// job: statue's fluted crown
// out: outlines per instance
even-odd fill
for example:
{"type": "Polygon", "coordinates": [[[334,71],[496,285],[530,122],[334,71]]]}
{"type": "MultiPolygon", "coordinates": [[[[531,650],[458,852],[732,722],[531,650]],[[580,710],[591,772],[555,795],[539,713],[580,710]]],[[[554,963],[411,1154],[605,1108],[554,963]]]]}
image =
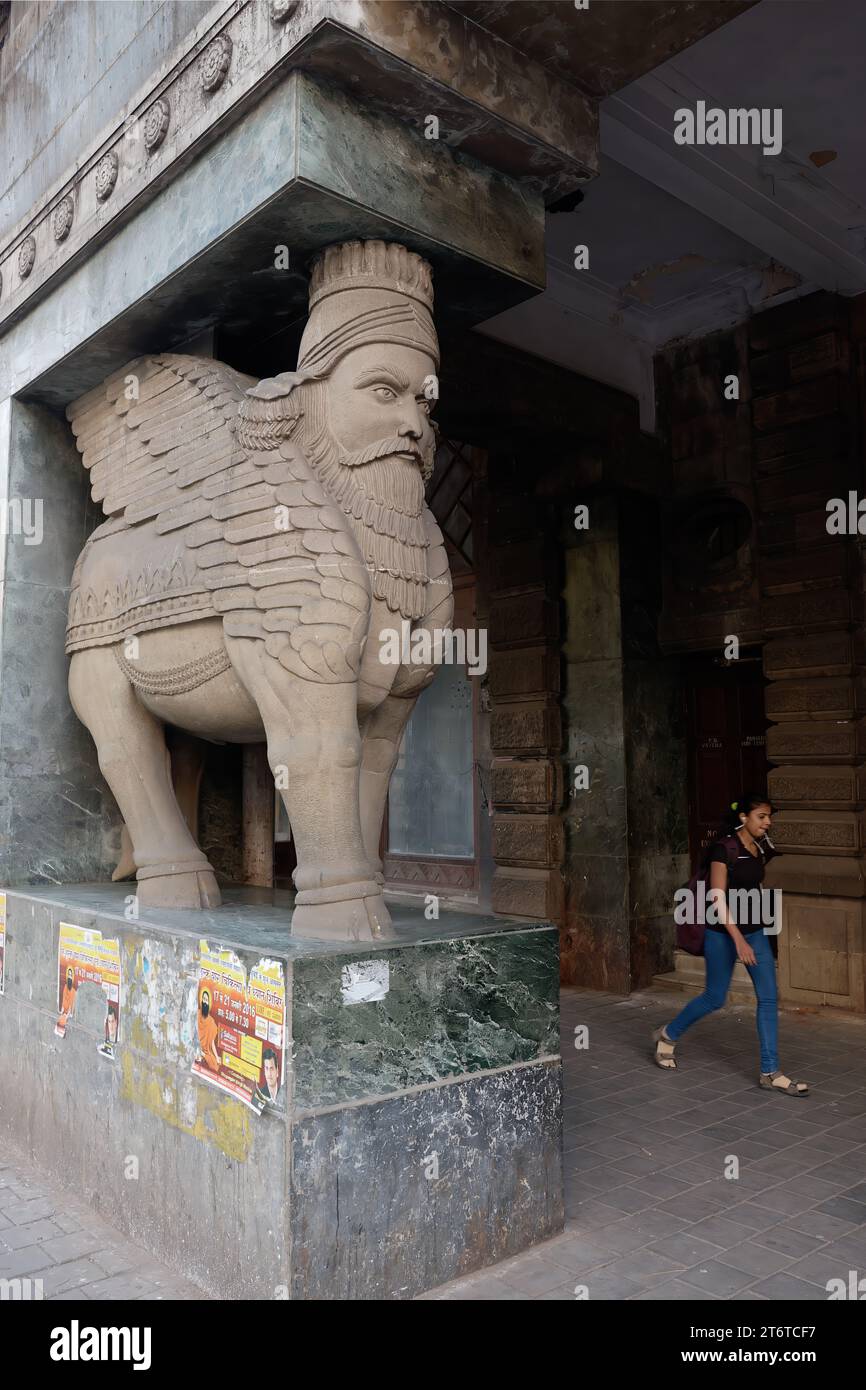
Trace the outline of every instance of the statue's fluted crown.
{"type": "Polygon", "coordinates": [[[349,350],[375,342],[415,348],[430,355],[438,367],[439,351],[432,315],[433,301],[432,272],[426,260],[401,245],[375,240],[349,242],[327,248],[314,261],[310,284],[310,315],[301,340],[297,370],[326,375],[349,350]]]}
{"type": "Polygon", "coordinates": [[[312,267],[309,292],[309,308],[311,312],[318,303],[329,294],[352,289],[376,289],[397,292],[419,301],[432,313],[433,307],[433,293],[431,267],[423,258],[399,244],[371,240],[347,242],[327,248],[316,257],[312,267]]]}

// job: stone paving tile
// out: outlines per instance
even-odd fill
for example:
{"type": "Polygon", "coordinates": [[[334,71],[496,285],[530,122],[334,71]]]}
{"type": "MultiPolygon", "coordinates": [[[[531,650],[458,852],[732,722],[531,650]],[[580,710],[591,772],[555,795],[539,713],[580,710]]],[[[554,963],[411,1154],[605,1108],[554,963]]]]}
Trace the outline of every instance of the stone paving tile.
{"type": "Polygon", "coordinates": [[[828,1296],[825,1288],[798,1278],[783,1270],[754,1285],[754,1292],[763,1294],[772,1301],[825,1301],[828,1296]]]}
{"type": "Polygon", "coordinates": [[[754,1276],[767,1276],[789,1266],[791,1262],[790,1256],[750,1241],[746,1241],[728,1249],[718,1257],[720,1263],[742,1272],[750,1273],[754,1276]]]}
{"type": "Polygon", "coordinates": [[[586,1284],[590,1301],[608,1300],[612,1301],[624,1300],[641,1291],[642,1284],[621,1274],[608,1275],[607,1266],[582,1276],[579,1282],[586,1284]]]}
{"type": "Polygon", "coordinates": [[[0,1175],[0,1210],[8,1223],[0,1226],[0,1278],[28,1277],[41,1279],[44,1299],[60,1301],[85,1301],[93,1299],[148,1299],[201,1300],[206,1297],[201,1291],[164,1268],[142,1249],[127,1241],[85,1205],[34,1173],[24,1158],[6,1149],[0,1159],[4,1166],[0,1175]]]}
{"type": "Polygon", "coordinates": [[[823,1240],[829,1242],[838,1239],[856,1229],[852,1224],[825,1214],[816,1208],[810,1211],[799,1212],[783,1224],[788,1228],[819,1237],[823,1240]]]}
{"type": "Polygon", "coordinates": [[[678,1277],[685,1283],[698,1287],[724,1298],[732,1298],[747,1285],[754,1281],[754,1274],[741,1271],[716,1261],[709,1261],[685,1272],[678,1277]]]}
{"type": "Polygon", "coordinates": [[[842,1278],[847,1283],[851,1266],[818,1250],[787,1266],[786,1272],[796,1277],[825,1287],[828,1280],[842,1278]]]}
{"type": "Polygon", "coordinates": [[[714,1215],[690,1227],[690,1234],[718,1245],[724,1249],[730,1248],[750,1239],[753,1233],[751,1228],[726,1215],[714,1215]]]}
{"type": "Polygon", "coordinates": [[[58,1236],[62,1234],[61,1230],[55,1221],[45,1218],[20,1226],[14,1226],[10,1223],[5,1229],[0,1229],[0,1251],[4,1246],[9,1250],[14,1250],[41,1242],[53,1236],[58,1236]]]}
{"type": "Polygon", "coordinates": [[[817,1210],[858,1226],[866,1226],[866,1204],[850,1200],[845,1193],[841,1193],[837,1196],[821,1203],[817,1210]]]}
{"type": "Polygon", "coordinates": [[[678,1278],[651,1287],[636,1295],[629,1301],[719,1301],[717,1296],[706,1291],[684,1283],[678,1278]]]}

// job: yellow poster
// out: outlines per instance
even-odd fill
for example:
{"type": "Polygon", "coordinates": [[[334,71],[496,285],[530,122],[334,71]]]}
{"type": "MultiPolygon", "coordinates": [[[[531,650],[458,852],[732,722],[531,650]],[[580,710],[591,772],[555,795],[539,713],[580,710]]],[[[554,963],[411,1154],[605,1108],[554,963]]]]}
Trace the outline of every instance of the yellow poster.
{"type": "Polygon", "coordinates": [[[245,967],[234,952],[200,942],[197,1000],[198,1051],[192,1072],[238,1098],[259,1114],[267,1105],[281,1102],[284,1074],[285,986],[282,963],[260,959],[247,976],[245,967]]]}
{"type": "Polygon", "coordinates": [[[87,984],[99,985],[106,997],[106,1012],[103,1040],[97,1050],[103,1055],[113,1060],[115,1046],[119,1039],[120,994],[121,970],[119,940],[103,938],[100,931],[62,922],[59,929],[58,1004],[58,1017],[54,1031],[57,1036],[64,1037],[68,1021],[74,1014],[79,989],[87,984]]]}

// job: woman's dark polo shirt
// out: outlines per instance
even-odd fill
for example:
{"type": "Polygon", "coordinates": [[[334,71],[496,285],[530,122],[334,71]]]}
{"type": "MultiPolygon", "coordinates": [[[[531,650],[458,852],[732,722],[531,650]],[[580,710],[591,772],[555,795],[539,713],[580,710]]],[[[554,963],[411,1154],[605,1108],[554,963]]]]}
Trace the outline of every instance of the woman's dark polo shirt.
{"type": "MultiPolygon", "coordinates": [[[[728,907],[731,911],[730,890],[760,890],[765,874],[765,856],[760,850],[753,856],[742,844],[738,857],[730,862],[725,844],[721,842],[712,847],[709,864],[719,863],[728,868],[728,907]]],[[[763,928],[760,911],[760,899],[756,902],[748,901],[745,910],[750,919],[745,922],[736,919],[736,927],[746,936],[763,928]],[[751,922],[756,914],[757,921],[751,922]]],[[[728,929],[722,924],[717,925],[707,921],[706,929],[725,933],[728,929]]],[[[741,906],[737,917],[742,915],[744,910],[741,906]]]]}

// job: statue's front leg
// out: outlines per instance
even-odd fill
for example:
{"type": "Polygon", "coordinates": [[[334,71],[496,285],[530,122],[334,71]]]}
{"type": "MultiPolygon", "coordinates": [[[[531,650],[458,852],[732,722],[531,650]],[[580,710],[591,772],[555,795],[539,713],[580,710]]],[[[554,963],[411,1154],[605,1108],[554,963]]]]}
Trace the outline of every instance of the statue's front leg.
{"type": "Polygon", "coordinates": [[[366,856],[361,830],[359,802],[361,743],[357,720],[357,685],[351,681],[321,683],[290,672],[265,651],[264,643],[255,639],[226,637],[226,645],[235,670],[257,704],[266,733],[269,764],[287,808],[299,861],[294,876],[297,893],[292,925],[292,935],[329,939],[369,940],[388,934],[390,917],[366,856]]]}
{"type": "MultiPolygon", "coordinates": [[[[376,872],[379,882],[383,881],[383,864],[379,853],[384,813],[390,780],[396,764],[405,727],[417,702],[419,688],[403,696],[389,694],[382,703],[369,717],[364,726],[360,778],[360,810],[362,831],[367,857],[376,872]]],[[[432,678],[432,671],[423,683],[427,684],[432,678]]]]}

